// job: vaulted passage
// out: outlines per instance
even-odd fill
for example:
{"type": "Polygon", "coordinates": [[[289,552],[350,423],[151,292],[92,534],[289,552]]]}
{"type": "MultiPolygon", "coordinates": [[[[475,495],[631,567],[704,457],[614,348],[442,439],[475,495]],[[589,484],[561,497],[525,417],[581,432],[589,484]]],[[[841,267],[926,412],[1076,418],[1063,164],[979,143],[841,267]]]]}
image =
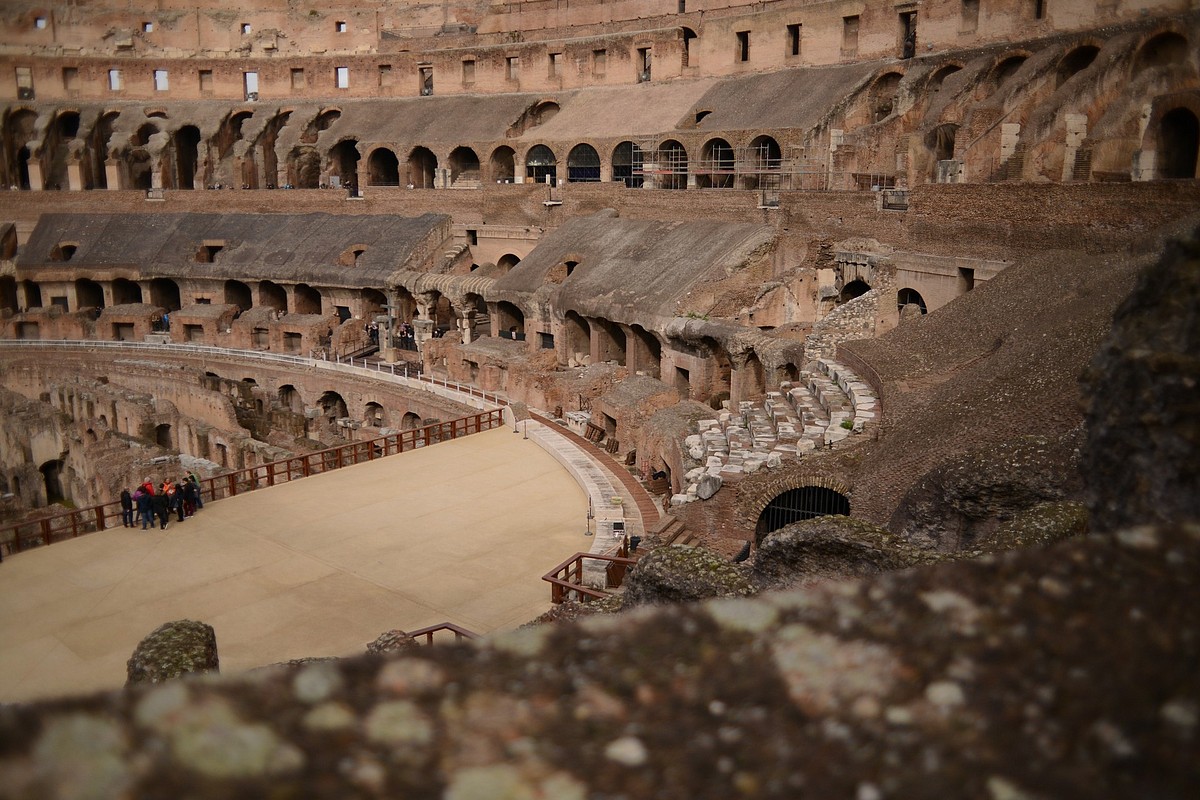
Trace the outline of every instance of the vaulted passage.
{"type": "Polygon", "coordinates": [[[1200,123],[1194,113],[1184,108],[1177,108],[1167,113],[1162,119],[1159,149],[1160,168],[1159,177],[1169,179],[1187,179],[1197,177],[1197,162],[1200,155],[1200,123]]]}
{"type": "Polygon", "coordinates": [[[792,523],[828,515],[850,515],[850,506],[848,498],[836,491],[823,487],[805,486],[786,491],[772,500],[760,514],[756,528],[756,547],[770,533],[792,523]]]}

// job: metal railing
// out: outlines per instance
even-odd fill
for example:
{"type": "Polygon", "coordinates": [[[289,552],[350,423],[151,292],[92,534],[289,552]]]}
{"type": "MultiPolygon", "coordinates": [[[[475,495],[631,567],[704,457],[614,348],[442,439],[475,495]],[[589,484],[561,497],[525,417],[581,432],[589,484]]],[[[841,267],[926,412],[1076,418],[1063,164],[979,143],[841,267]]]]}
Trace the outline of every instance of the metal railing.
{"type": "Polygon", "coordinates": [[[601,589],[583,585],[583,560],[591,560],[609,562],[606,571],[606,588],[616,588],[620,586],[629,567],[637,563],[637,559],[628,557],[627,545],[623,542],[618,555],[606,555],[578,552],[552,569],[541,578],[551,584],[551,602],[557,605],[571,599],[587,602],[608,597],[609,593],[601,589]]]}
{"type": "MultiPolygon", "coordinates": [[[[353,442],[199,480],[203,497],[207,502],[302,478],[503,426],[504,422],[503,409],[492,409],[470,416],[359,442],[353,442]]],[[[25,522],[0,527],[0,557],[38,546],[46,546],[55,542],[116,526],[121,517],[119,500],[64,512],[25,522]]]]}

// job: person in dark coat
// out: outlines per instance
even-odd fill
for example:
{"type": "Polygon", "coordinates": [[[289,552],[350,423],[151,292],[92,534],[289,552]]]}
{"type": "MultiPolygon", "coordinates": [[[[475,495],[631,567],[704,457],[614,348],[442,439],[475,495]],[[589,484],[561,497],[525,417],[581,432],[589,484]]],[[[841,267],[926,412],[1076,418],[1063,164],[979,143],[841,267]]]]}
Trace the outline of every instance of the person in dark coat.
{"type": "Polygon", "coordinates": [[[142,522],[142,530],[146,530],[148,526],[152,528],[154,525],[154,518],[153,495],[143,489],[139,489],[135,494],[137,501],[138,512],[142,522]]]}
{"type": "Polygon", "coordinates": [[[196,486],[188,478],[183,478],[180,484],[180,488],[182,492],[185,516],[193,516],[196,510],[196,486]]]}
{"type": "Polygon", "coordinates": [[[152,499],[154,511],[159,521],[159,526],[161,530],[166,530],[169,518],[170,509],[168,496],[164,493],[154,494],[152,499]]]}
{"type": "Polygon", "coordinates": [[[120,499],[122,522],[123,527],[129,528],[133,527],[133,512],[134,504],[132,496],[128,488],[124,488],[120,495],[120,499]]]}

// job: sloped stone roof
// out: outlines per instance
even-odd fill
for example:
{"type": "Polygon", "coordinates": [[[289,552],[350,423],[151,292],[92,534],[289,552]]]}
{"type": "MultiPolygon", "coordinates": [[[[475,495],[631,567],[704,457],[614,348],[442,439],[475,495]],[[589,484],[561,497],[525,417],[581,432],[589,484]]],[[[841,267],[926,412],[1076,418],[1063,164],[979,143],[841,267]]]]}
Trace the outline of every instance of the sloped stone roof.
{"type": "Polygon", "coordinates": [[[755,251],[773,241],[775,234],[770,226],[712,221],[678,222],[618,219],[603,211],[590,217],[573,219],[543,238],[537,247],[509,273],[496,281],[497,293],[533,293],[545,284],[553,269],[567,260],[579,263],[555,291],[558,297],[551,302],[557,308],[605,318],[627,320],[635,307],[642,314],[674,316],[676,303],[694,286],[708,277],[723,277],[738,270],[755,251]]]}
{"type": "Polygon", "coordinates": [[[390,273],[407,265],[423,244],[449,218],[429,213],[416,218],[376,215],[284,214],[277,215],[180,213],[176,214],[43,214],[18,260],[21,269],[59,268],[69,263],[71,270],[127,268],[157,277],[255,278],[360,285],[375,283],[382,286],[390,273]],[[223,244],[211,263],[197,262],[197,252],[205,242],[223,244]],[[354,267],[337,263],[351,247],[365,248],[354,267]],[[67,242],[77,247],[68,262],[54,256],[55,248],[67,242]]]}

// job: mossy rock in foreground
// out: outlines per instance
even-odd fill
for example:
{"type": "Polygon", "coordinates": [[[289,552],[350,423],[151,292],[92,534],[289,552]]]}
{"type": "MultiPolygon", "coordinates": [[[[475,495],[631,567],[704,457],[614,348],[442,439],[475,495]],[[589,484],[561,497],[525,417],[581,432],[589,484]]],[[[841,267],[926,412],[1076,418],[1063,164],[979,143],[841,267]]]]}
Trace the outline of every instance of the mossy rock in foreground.
{"type": "Polygon", "coordinates": [[[178,620],[161,625],[139,643],[127,663],[127,686],[143,683],[158,683],[190,673],[220,672],[215,631],[211,626],[201,622],[189,620],[178,620]]]}
{"type": "Polygon", "coordinates": [[[627,576],[623,607],[627,609],[639,605],[682,603],[718,597],[748,596],[754,592],[744,570],[711,551],[696,547],[673,545],[656,549],[641,559],[627,576]]]}

